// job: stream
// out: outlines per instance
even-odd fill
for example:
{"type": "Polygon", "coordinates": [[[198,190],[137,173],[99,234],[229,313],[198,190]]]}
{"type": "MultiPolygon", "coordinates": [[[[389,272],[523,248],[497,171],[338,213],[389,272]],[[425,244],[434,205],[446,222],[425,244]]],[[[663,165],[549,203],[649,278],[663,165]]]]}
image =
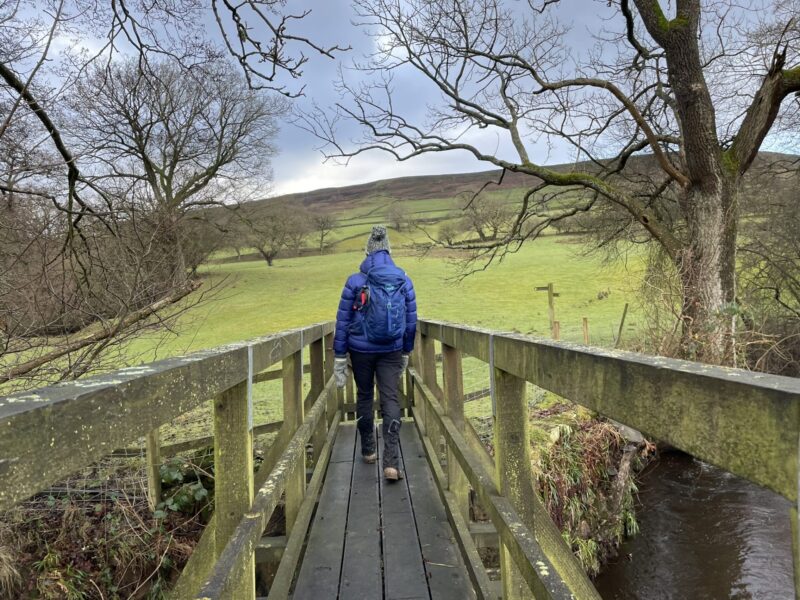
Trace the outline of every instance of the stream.
{"type": "Polygon", "coordinates": [[[604,600],[735,599],[792,600],[794,596],[789,502],[775,493],[679,452],[668,452],[639,476],[640,495],[637,510],[640,532],[621,546],[618,558],[606,568],[595,583],[604,600]]]}

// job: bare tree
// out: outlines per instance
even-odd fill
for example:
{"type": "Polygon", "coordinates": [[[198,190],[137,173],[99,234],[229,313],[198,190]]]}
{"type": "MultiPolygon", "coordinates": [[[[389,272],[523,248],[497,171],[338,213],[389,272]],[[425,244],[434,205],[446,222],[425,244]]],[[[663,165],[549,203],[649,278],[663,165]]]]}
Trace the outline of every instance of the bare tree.
{"type": "Polygon", "coordinates": [[[463,229],[477,234],[482,242],[497,240],[499,234],[503,229],[507,229],[513,222],[515,214],[515,207],[494,196],[478,195],[470,200],[464,210],[463,229]]]}
{"type": "Polygon", "coordinates": [[[153,62],[144,73],[134,59],[93,70],[76,86],[72,96],[73,120],[69,130],[81,149],[81,162],[91,166],[93,186],[109,206],[130,202],[138,203],[143,210],[154,211],[162,215],[164,241],[174,249],[176,282],[185,281],[186,273],[182,220],[191,211],[240,199],[269,179],[269,159],[274,152],[271,143],[276,131],[275,119],[284,109],[283,103],[248,89],[244,80],[222,61],[184,70],[172,61],[153,62]]]}
{"type": "Polygon", "coordinates": [[[387,217],[388,221],[395,230],[399,232],[403,231],[407,227],[409,226],[411,220],[409,212],[406,206],[399,202],[394,202],[389,209],[387,213],[387,217]]]}
{"type": "Polygon", "coordinates": [[[618,207],[667,253],[683,284],[681,316],[684,354],[712,362],[733,362],[735,319],[726,308],[735,301],[736,232],[740,183],[768,134],[775,135],[800,106],[791,96],[800,90],[800,29],[797,0],[776,0],[751,7],[725,0],[703,5],[697,0],[679,0],[673,15],[652,0],[616,0],[608,3],[608,19],[598,19],[598,46],[583,56],[574,56],[559,20],[559,1],[530,2],[528,11],[493,0],[429,1],[357,0],[358,19],[376,37],[378,50],[364,69],[383,76],[372,87],[341,85],[348,99],[338,104],[336,115],[309,115],[301,122],[329,144],[328,156],[348,157],[377,148],[403,160],[431,152],[462,151],[502,169],[531,176],[531,184],[512,227],[501,239],[473,246],[489,258],[515,248],[554,222],[608,203],[618,207]],[[423,127],[399,112],[392,100],[391,73],[415,70],[442,96],[423,127]],[[531,156],[532,141],[538,138],[574,148],[582,168],[557,170],[536,163],[531,156]],[[512,161],[470,139],[470,130],[485,127],[504,135],[518,155],[512,161]],[[339,143],[335,124],[342,117],[363,125],[364,137],[355,148],[339,143]],[[657,168],[628,175],[625,166],[637,154],[649,154],[657,168]],[[540,192],[555,187],[572,192],[554,197],[540,192]],[[666,214],[678,214],[679,220],[673,223],[666,214]]]}
{"type": "Polygon", "coordinates": [[[447,221],[438,228],[438,239],[445,244],[451,247],[455,245],[461,229],[452,221],[447,221]]]}
{"type": "Polygon", "coordinates": [[[269,266],[273,266],[274,262],[278,255],[288,249],[298,251],[310,230],[307,217],[289,203],[283,202],[275,202],[260,210],[257,216],[251,216],[246,224],[247,230],[246,237],[250,245],[259,253],[269,266]]]}
{"type": "Polygon", "coordinates": [[[319,241],[319,251],[323,253],[326,247],[325,240],[327,236],[335,230],[338,225],[337,219],[333,215],[325,213],[321,213],[313,216],[312,219],[313,228],[319,241]]]}

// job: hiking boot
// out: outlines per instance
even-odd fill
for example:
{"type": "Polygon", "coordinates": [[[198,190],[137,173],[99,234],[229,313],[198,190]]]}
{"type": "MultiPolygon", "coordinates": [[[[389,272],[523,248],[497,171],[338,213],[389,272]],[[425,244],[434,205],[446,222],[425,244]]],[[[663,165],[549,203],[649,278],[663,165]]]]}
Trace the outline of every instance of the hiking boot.
{"type": "Polygon", "coordinates": [[[372,464],[376,462],[377,458],[377,454],[375,438],[374,434],[367,436],[362,435],[361,453],[363,461],[368,464],[372,464]]]}
{"type": "Polygon", "coordinates": [[[397,481],[403,479],[403,475],[402,471],[397,468],[391,467],[385,467],[383,471],[385,479],[389,481],[397,481]]]}

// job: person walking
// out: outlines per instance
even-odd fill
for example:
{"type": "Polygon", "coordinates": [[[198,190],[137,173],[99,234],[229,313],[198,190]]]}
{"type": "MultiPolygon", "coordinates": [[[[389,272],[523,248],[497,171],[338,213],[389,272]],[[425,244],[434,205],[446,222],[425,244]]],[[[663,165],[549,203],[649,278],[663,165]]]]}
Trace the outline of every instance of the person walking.
{"type": "Polygon", "coordinates": [[[383,419],[382,428],[384,448],[382,463],[384,477],[391,482],[404,477],[399,467],[399,437],[401,418],[398,396],[398,384],[408,365],[408,358],[414,346],[417,316],[416,297],[412,281],[393,261],[386,227],[374,226],[366,245],[366,257],[361,264],[359,272],[350,275],[344,286],[337,312],[334,345],[334,372],[337,387],[342,388],[346,384],[348,352],[357,390],[357,422],[363,461],[373,463],[378,459],[373,416],[374,386],[377,379],[383,419]]]}

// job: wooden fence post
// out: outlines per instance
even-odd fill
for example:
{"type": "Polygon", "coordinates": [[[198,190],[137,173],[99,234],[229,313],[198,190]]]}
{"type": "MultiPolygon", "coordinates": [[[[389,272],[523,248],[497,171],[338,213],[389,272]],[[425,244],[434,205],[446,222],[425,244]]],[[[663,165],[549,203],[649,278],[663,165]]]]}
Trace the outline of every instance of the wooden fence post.
{"type": "Polygon", "coordinates": [[[584,344],[589,345],[590,343],[588,318],[584,316],[582,320],[583,336],[584,344]]]}
{"type": "Polygon", "coordinates": [[[333,371],[335,355],[333,349],[334,333],[329,333],[324,336],[324,348],[325,352],[324,363],[324,378],[326,382],[333,376],[333,371]]]}
{"type": "MultiPolygon", "coordinates": [[[[214,400],[214,454],[215,476],[215,558],[219,557],[243,516],[249,510],[253,500],[253,465],[252,434],[249,427],[247,385],[245,381],[224,392],[214,400]]],[[[242,575],[235,587],[235,597],[245,600],[255,598],[254,554],[242,558],[243,568],[242,575]]]]}
{"type": "MultiPolygon", "coordinates": [[[[525,381],[495,367],[496,416],[494,426],[495,452],[497,485],[501,495],[505,496],[509,499],[523,523],[531,532],[535,532],[534,521],[534,504],[529,496],[535,492],[531,468],[528,412],[525,381]]],[[[523,600],[531,597],[530,589],[520,574],[507,547],[501,544],[500,552],[503,595],[504,600],[523,600]]]]}
{"type": "MultiPolygon", "coordinates": [[[[422,397],[416,395],[415,384],[414,380],[410,373],[407,373],[407,388],[410,394],[410,402],[418,409],[415,414],[419,424],[421,435],[427,436],[427,422],[426,403],[422,397]]],[[[410,357],[410,365],[419,376],[423,375],[421,352],[421,334],[419,328],[416,331],[414,349],[410,357]]]]}
{"type": "Polygon", "coordinates": [[[160,468],[161,464],[160,445],[160,438],[159,429],[157,428],[148,433],[146,437],[146,460],[148,501],[151,511],[154,511],[161,500],[161,483],[160,468]]]}
{"type": "MultiPolygon", "coordinates": [[[[355,397],[354,384],[354,380],[351,371],[346,379],[346,383],[345,390],[346,392],[345,396],[347,404],[355,404],[356,400],[355,397]]],[[[344,419],[348,413],[344,413],[342,417],[344,419]]],[[[354,411],[348,414],[356,415],[354,411]]]]}
{"type": "MultiPolygon", "coordinates": [[[[443,367],[444,406],[445,413],[452,421],[461,434],[466,438],[467,434],[464,415],[463,377],[461,351],[442,343],[443,367]]],[[[467,523],[469,522],[470,513],[469,508],[469,486],[466,478],[456,458],[448,446],[447,456],[448,488],[455,496],[458,509],[467,523]]]]}
{"type": "Polygon", "coordinates": [[[554,340],[560,340],[560,321],[554,321],[553,326],[552,332],[552,336],[554,340]]]}
{"type": "MultiPolygon", "coordinates": [[[[324,380],[327,383],[333,375],[334,363],[335,356],[333,349],[334,333],[325,334],[324,341],[325,354],[324,363],[324,380]]],[[[327,416],[327,426],[331,426],[335,413],[340,407],[340,390],[335,387],[333,392],[329,394],[326,410],[327,416]]]]}
{"type": "MultiPolygon", "coordinates": [[[[420,339],[420,352],[422,372],[422,378],[427,387],[437,396],[437,399],[442,400],[440,393],[438,393],[439,388],[436,375],[436,366],[435,341],[433,337],[422,335],[420,339]]],[[[432,442],[433,446],[437,453],[436,459],[440,461],[441,455],[442,436],[435,419],[428,419],[426,411],[426,420],[425,427],[427,435],[432,442]]]]}
{"type": "MultiPolygon", "coordinates": [[[[798,521],[798,506],[793,506],[790,510],[790,524],[792,536],[793,561],[794,569],[795,599],[800,599],[800,527],[798,521]]],[[[800,479],[800,473],[798,473],[798,479],[800,479]]],[[[800,505],[800,498],[797,503],[800,505]]]]}
{"type": "Polygon", "coordinates": [[[618,347],[620,343],[628,310],[629,304],[625,303],[617,335],[614,345],[614,349],[618,347]]]}
{"type": "MultiPolygon", "coordinates": [[[[283,419],[284,425],[291,433],[290,437],[297,431],[304,421],[304,406],[302,396],[302,348],[285,359],[282,364],[283,376],[283,419]]],[[[302,452],[293,466],[287,479],[285,498],[285,511],[286,533],[288,537],[293,526],[305,493],[306,475],[305,452],[302,452]]]]}
{"type": "MultiPolygon", "coordinates": [[[[324,367],[324,340],[321,338],[311,343],[310,348],[310,363],[311,367],[310,380],[310,407],[314,404],[322,392],[325,386],[324,367]]],[[[312,438],[313,458],[313,463],[316,464],[327,435],[327,413],[318,423],[312,438]]],[[[325,407],[327,412],[327,403],[325,407]]]]}

